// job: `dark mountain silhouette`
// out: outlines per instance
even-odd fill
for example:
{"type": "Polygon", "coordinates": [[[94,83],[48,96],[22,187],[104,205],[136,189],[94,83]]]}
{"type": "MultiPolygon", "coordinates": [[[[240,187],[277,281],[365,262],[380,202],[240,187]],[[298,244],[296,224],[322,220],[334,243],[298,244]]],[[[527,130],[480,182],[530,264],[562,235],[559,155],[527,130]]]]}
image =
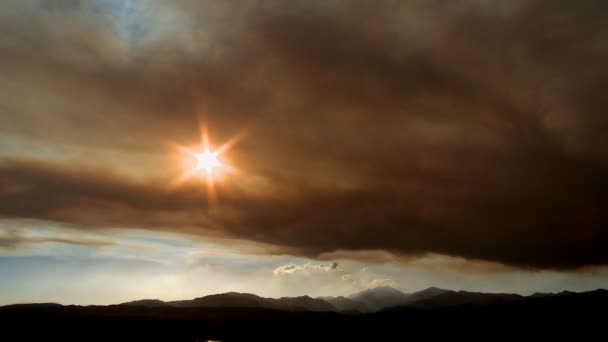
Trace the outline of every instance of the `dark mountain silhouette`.
{"type": "MultiPolygon", "coordinates": [[[[145,299],[132,301],[110,306],[141,308],[228,308],[251,309],[263,309],[288,311],[334,312],[356,314],[361,314],[410,308],[417,309],[435,309],[466,305],[481,306],[531,299],[566,297],[579,294],[573,292],[565,291],[558,293],[535,293],[529,296],[523,296],[516,294],[492,293],[485,293],[449,290],[432,287],[414,293],[404,293],[391,287],[385,286],[365,290],[348,296],[310,298],[310,296],[270,298],[261,297],[254,294],[231,292],[204,296],[189,300],[165,301],[154,299],[145,299]]],[[[7,308],[62,308],[62,304],[50,303],[38,303],[36,304],[15,304],[2,307],[7,308]]]]}
{"type": "Polygon", "coordinates": [[[253,308],[270,309],[292,311],[336,311],[336,308],[325,300],[312,298],[308,296],[295,297],[269,298],[261,297],[253,294],[245,293],[230,292],[228,293],[210,295],[189,300],[184,300],[164,302],[159,300],[144,300],[125,303],[119,305],[138,305],[146,307],[157,306],[165,306],[181,308],[253,308]]]}
{"type": "Polygon", "coordinates": [[[271,308],[273,305],[266,299],[253,294],[230,292],[229,293],[217,294],[196,298],[192,300],[184,300],[167,302],[170,305],[176,307],[182,307],[186,308],[191,307],[230,307],[253,308],[271,308]]]}
{"type": "Polygon", "coordinates": [[[453,291],[433,287],[413,293],[404,293],[391,287],[385,286],[365,290],[347,297],[320,297],[333,305],[337,311],[343,312],[347,312],[351,311],[363,313],[375,312],[380,310],[403,305],[411,305],[420,301],[426,300],[436,296],[448,293],[452,293],[453,291]]]}
{"type": "Polygon", "coordinates": [[[519,300],[523,298],[522,296],[516,294],[484,293],[480,293],[461,291],[456,292],[452,291],[447,291],[442,293],[438,293],[425,298],[423,297],[405,304],[406,306],[418,308],[439,308],[462,305],[488,305],[503,302],[519,300]]]}
{"type": "Polygon", "coordinates": [[[527,297],[530,298],[539,298],[543,297],[560,296],[572,294],[576,293],[575,292],[567,291],[562,291],[558,293],[547,293],[537,292],[527,297]]]}
{"type": "MultiPolygon", "coordinates": [[[[324,311],[330,304],[319,298],[301,297],[271,299],[248,294],[230,293],[203,297],[188,301],[163,302],[156,300],[143,300],[108,306],[65,306],[51,303],[11,305],[0,307],[0,318],[3,336],[19,336],[14,340],[27,341],[51,340],[70,341],[193,341],[218,340],[222,341],[281,340],[323,341],[328,340],[393,340],[397,337],[435,336],[448,334],[452,337],[459,334],[489,338],[488,331],[518,338],[529,335],[531,331],[538,333],[545,339],[550,335],[574,334],[577,340],[587,340],[586,335],[603,333],[604,317],[602,313],[608,305],[608,291],[602,290],[580,293],[567,293],[525,296],[506,294],[492,294],[445,290],[432,288],[408,295],[385,287],[356,294],[353,298],[372,299],[387,306],[386,298],[418,300],[371,313],[351,314],[324,311]]],[[[355,301],[351,298],[332,299],[336,300],[355,301]]],[[[341,309],[331,305],[337,312],[341,309]]]]}
{"type": "Polygon", "coordinates": [[[559,296],[566,295],[574,294],[576,292],[566,291],[562,291],[556,294],[557,295],[559,296]]]}
{"type": "Polygon", "coordinates": [[[363,313],[370,312],[369,307],[363,303],[359,301],[342,296],[336,297],[317,297],[329,303],[334,307],[336,311],[341,312],[359,313],[363,313]]]}
{"type": "Polygon", "coordinates": [[[308,296],[303,296],[299,297],[284,297],[277,300],[278,305],[277,308],[289,308],[293,310],[324,311],[336,311],[336,307],[330,303],[322,299],[312,298],[308,296]]]}
{"type": "Polygon", "coordinates": [[[439,295],[442,295],[448,293],[453,293],[454,291],[433,287],[413,293],[407,296],[405,300],[404,304],[413,303],[429,299],[439,295]]]}
{"type": "Polygon", "coordinates": [[[537,292],[527,297],[532,298],[539,298],[548,296],[552,296],[556,294],[550,293],[537,292]]]}
{"type": "Polygon", "coordinates": [[[119,304],[119,305],[124,306],[147,307],[151,308],[156,307],[166,307],[170,306],[169,304],[163,301],[155,299],[145,299],[143,300],[139,300],[127,302],[119,304]]]}
{"type": "Polygon", "coordinates": [[[384,286],[371,289],[368,289],[350,296],[349,299],[362,304],[365,309],[365,312],[374,312],[388,307],[403,304],[409,295],[388,286],[384,286]]]}
{"type": "Polygon", "coordinates": [[[23,304],[13,304],[0,307],[0,309],[5,309],[3,310],[12,309],[17,309],[21,310],[21,309],[25,310],[33,308],[36,309],[46,309],[61,308],[64,306],[63,305],[56,303],[27,303],[23,304]]]}

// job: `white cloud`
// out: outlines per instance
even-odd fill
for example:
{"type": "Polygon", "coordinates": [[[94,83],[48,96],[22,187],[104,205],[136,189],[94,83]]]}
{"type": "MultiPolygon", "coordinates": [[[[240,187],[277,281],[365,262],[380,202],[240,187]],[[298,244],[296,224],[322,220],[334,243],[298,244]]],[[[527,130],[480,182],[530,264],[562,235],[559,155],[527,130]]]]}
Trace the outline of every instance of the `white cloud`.
{"type": "Polygon", "coordinates": [[[278,267],[275,270],[274,268],[273,274],[276,275],[291,274],[302,268],[299,266],[294,265],[292,264],[288,264],[290,265],[286,265],[278,267]]]}
{"type": "Polygon", "coordinates": [[[302,272],[318,270],[327,272],[334,271],[339,271],[342,269],[339,263],[335,262],[332,262],[328,264],[321,263],[319,264],[311,263],[307,263],[301,266],[292,264],[290,264],[278,267],[273,270],[273,274],[276,276],[291,274],[298,272],[302,272]]]}

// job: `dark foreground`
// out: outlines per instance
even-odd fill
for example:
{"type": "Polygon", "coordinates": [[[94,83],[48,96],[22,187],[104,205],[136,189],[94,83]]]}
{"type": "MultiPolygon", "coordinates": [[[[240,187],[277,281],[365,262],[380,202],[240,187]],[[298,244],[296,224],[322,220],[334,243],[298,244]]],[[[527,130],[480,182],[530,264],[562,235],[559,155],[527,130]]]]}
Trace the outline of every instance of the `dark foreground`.
{"type": "Polygon", "coordinates": [[[181,308],[165,307],[157,308],[114,306],[64,306],[53,304],[31,304],[0,307],[0,325],[2,329],[1,341],[204,341],[208,340],[231,341],[257,341],[272,340],[291,341],[410,340],[421,337],[478,338],[493,340],[507,337],[511,339],[525,339],[535,336],[545,340],[550,336],[559,336],[578,340],[605,339],[608,325],[608,291],[597,291],[560,297],[526,299],[521,301],[480,306],[466,305],[437,309],[395,308],[372,314],[344,314],[332,312],[291,312],[265,309],[213,308],[181,308]]]}

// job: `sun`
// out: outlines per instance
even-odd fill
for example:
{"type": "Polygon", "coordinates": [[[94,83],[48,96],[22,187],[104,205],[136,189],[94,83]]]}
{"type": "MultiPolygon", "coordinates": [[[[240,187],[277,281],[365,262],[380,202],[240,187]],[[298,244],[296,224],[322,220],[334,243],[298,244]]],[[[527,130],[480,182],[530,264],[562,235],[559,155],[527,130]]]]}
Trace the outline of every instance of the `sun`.
{"type": "Polygon", "coordinates": [[[197,161],[196,169],[203,170],[210,174],[212,173],[214,168],[223,166],[222,164],[218,159],[219,152],[214,152],[206,150],[201,153],[195,153],[194,155],[197,161]]]}
{"type": "Polygon", "coordinates": [[[201,140],[198,144],[191,146],[187,146],[176,144],[172,144],[174,148],[177,161],[181,164],[182,172],[168,185],[172,188],[180,185],[192,179],[198,179],[204,181],[208,186],[210,196],[214,196],[214,184],[220,180],[224,180],[226,175],[231,174],[237,174],[238,170],[233,166],[228,155],[230,148],[242,138],[242,134],[238,134],[221,144],[215,145],[210,142],[209,136],[206,128],[204,125],[201,129],[201,140]]]}

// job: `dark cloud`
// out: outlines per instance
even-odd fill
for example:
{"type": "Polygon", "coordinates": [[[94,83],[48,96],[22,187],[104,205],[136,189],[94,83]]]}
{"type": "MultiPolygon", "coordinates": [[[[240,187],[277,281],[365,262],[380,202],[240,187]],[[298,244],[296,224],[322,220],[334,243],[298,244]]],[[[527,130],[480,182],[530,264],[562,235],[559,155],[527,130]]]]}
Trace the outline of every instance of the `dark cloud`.
{"type": "Polygon", "coordinates": [[[146,227],[152,228],[161,226],[177,228],[182,226],[185,231],[190,227],[211,227],[205,216],[207,209],[207,193],[203,188],[194,186],[169,192],[164,185],[143,183],[100,170],[85,171],[74,164],[72,170],[57,166],[30,162],[11,161],[3,163],[0,167],[0,190],[3,205],[0,214],[12,217],[37,218],[78,224],[83,226],[146,227]]]}
{"type": "MultiPolygon", "coordinates": [[[[0,167],[1,215],[56,220],[87,226],[131,226],[233,236],[273,244],[304,255],[328,255],[335,251],[384,250],[404,256],[430,252],[529,267],[558,268],[607,264],[608,160],[604,91],[607,80],[608,32],[601,14],[608,8],[603,1],[468,1],[443,3],[424,1],[320,1],[252,2],[242,6],[193,1],[152,6],[144,13],[170,13],[178,18],[163,26],[167,16],[143,18],[136,39],[112,30],[114,15],[94,16],[89,2],[65,2],[59,10],[14,4],[0,18],[2,31],[12,33],[0,41],[3,99],[0,114],[1,132],[87,148],[96,145],[160,155],[166,140],[185,141],[197,135],[198,107],[204,106],[213,135],[220,141],[248,127],[249,135],[230,153],[244,176],[221,185],[219,208],[210,216],[205,209],[205,190],[194,183],[169,192],[166,179],[132,179],[78,166],[7,160],[0,167]],[[26,25],[15,13],[38,18],[26,25]]],[[[107,168],[121,168],[119,160],[107,168]]]]}

